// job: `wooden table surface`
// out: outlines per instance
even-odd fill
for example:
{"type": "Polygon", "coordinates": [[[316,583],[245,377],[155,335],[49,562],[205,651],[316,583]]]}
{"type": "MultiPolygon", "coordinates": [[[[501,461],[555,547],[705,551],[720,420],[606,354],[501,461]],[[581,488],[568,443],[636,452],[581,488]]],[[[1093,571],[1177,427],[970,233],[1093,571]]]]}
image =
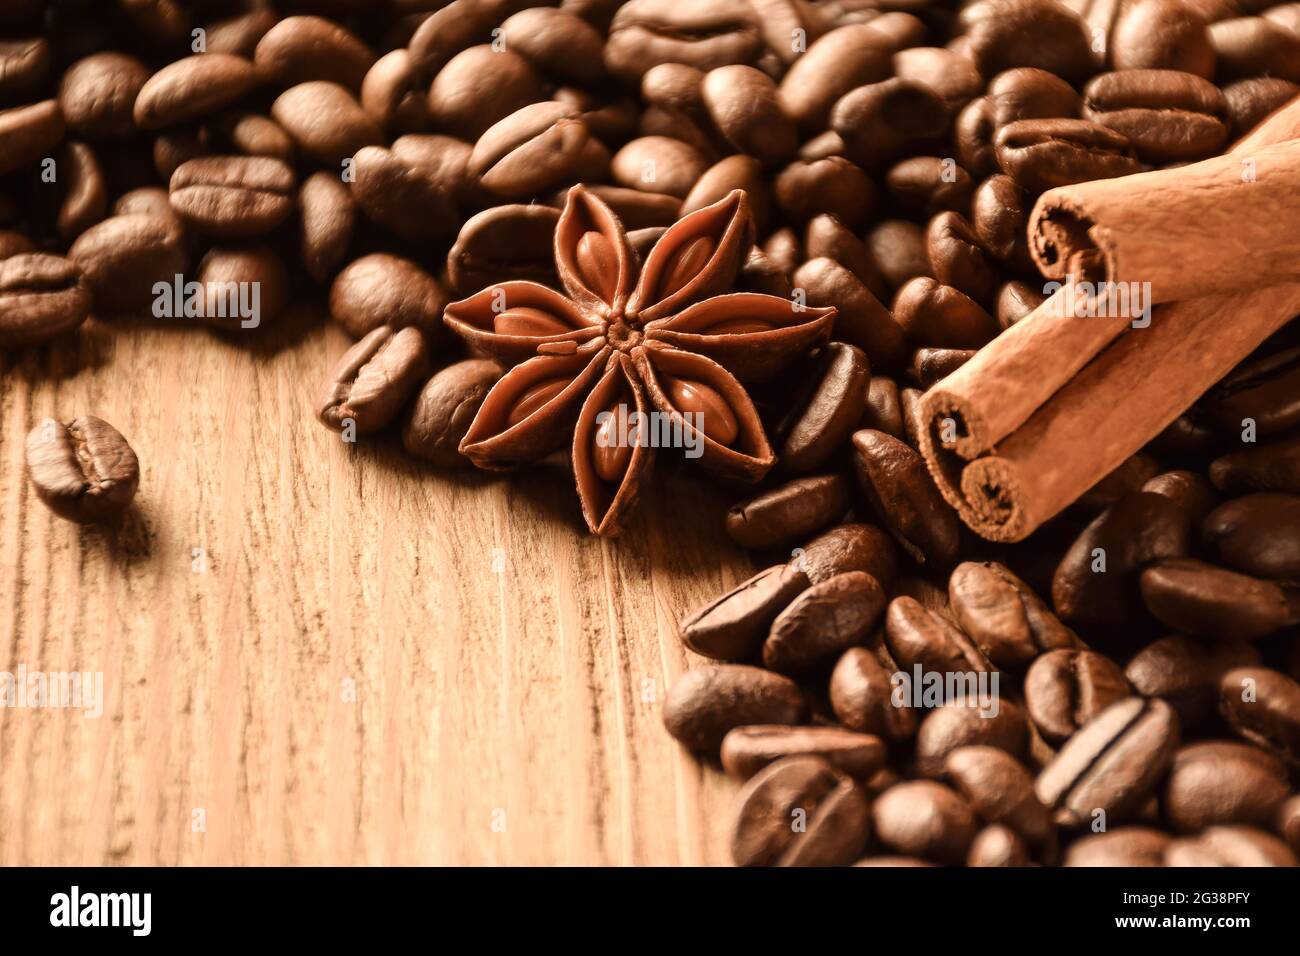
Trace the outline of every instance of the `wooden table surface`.
{"type": "Polygon", "coordinates": [[[313,420],[309,406],[320,376],[348,344],[343,332],[307,317],[240,343],[177,325],[88,323],[69,344],[0,357],[0,672],[102,672],[105,690],[101,718],[73,709],[0,707],[0,864],[724,864],[733,783],[686,755],[663,729],[658,714],[665,689],[692,661],[676,635],[679,616],[749,573],[750,564],[720,530],[724,496],[687,471],[659,476],[629,534],[614,542],[587,536],[564,469],[543,467],[512,479],[434,471],[405,456],[392,440],[347,445],[313,420]],[[36,421],[95,413],[120,429],[141,457],[142,479],[134,510],[114,529],[82,528],[54,517],[32,494],[24,475],[23,438],[36,421]]]}

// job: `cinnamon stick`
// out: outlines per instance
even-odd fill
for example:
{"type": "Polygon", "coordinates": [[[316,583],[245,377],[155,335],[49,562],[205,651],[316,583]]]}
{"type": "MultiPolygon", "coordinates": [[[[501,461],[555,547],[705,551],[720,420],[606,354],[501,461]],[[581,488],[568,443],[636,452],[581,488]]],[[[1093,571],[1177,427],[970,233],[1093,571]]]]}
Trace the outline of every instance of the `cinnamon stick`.
{"type": "MultiPolygon", "coordinates": [[[[992,540],[1019,541],[1066,506],[1161,431],[1227,371],[1300,311],[1300,283],[1188,300],[1155,308],[1149,327],[1123,334],[1132,322],[1127,316],[1076,318],[1065,301],[1072,291],[1064,288],[931,389],[921,401],[919,439],[931,471],[944,495],[973,529],[992,540]]],[[[1271,115],[1234,147],[1234,156],[1300,137],[1300,96],[1271,115]]],[[[1164,237],[1150,234],[1146,241],[1159,246],[1164,237]]],[[[1140,194],[1130,200],[1139,205],[1149,198],[1140,194]]]]}
{"type": "Polygon", "coordinates": [[[1240,143],[1231,153],[1178,168],[1156,170],[1116,179],[1098,180],[1049,190],[1039,198],[1029,220],[1030,253],[1044,277],[1061,281],[1072,275],[1090,283],[1148,283],[1151,303],[1183,300],[1300,279],[1300,234],[1295,225],[1300,215],[1300,141],[1242,150],[1240,143]]]}

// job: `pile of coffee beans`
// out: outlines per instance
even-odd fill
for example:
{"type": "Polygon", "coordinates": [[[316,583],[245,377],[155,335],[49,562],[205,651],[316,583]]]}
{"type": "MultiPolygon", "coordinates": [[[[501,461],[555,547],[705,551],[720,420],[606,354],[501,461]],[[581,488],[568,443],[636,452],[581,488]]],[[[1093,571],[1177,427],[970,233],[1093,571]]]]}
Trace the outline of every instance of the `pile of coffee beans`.
{"type": "MultiPolygon", "coordinates": [[[[614,209],[641,254],[680,216],[745,189],[758,231],[738,287],[838,308],[832,341],[753,393],[781,463],[724,521],[727,533],[771,566],[683,623],[686,644],[725,665],[693,668],[671,691],[664,716],[671,733],[746,780],[733,847],[738,863],[1291,863],[1300,844],[1300,802],[1292,795],[1300,749],[1300,327],[1286,328],[1155,441],[1024,544],[998,548],[971,538],[936,491],[916,450],[918,396],[1046,298],[1026,252],[1026,215],[1046,188],[1211,157],[1300,90],[1300,5],[1236,0],[1143,0],[1115,5],[1049,0],[568,0],[552,5],[493,0],[10,0],[0,7],[0,351],[69,347],[83,321],[184,320],[236,342],[277,334],[313,299],[356,341],[320,385],[314,413],[345,440],[396,433],[406,451],[444,468],[465,465],[457,445],[502,368],[466,352],[442,326],[446,303],[511,278],[558,286],[551,244],[566,188],[581,181],[614,209]],[[971,707],[923,694],[924,674],[972,680],[971,707]],[[899,672],[918,677],[899,700],[899,672]]],[[[140,478],[135,454],[111,425],[91,417],[40,423],[28,439],[29,476],[39,496],[66,517],[102,521],[128,506],[140,478]]]]}

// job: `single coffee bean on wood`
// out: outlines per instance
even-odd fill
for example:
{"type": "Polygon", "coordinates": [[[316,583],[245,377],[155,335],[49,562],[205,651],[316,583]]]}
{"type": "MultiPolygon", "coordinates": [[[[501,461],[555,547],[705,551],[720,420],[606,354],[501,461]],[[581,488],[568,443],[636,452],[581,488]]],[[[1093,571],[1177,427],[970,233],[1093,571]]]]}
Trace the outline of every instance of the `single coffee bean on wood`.
{"type": "Polygon", "coordinates": [[[744,665],[717,665],[693,668],[679,677],[669,690],[663,705],[663,720],[668,732],[690,749],[715,754],[727,733],[737,727],[754,724],[798,724],[806,717],[807,707],[803,692],[789,678],[755,667],[744,665]]]}
{"type": "Polygon", "coordinates": [[[124,437],[110,424],[94,416],[84,416],[65,423],[50,418],[39,422],[26,438],[26,461],[29,480],[40,499],[59,516],[80,523],[91,523],[109,520],[124,512],[136,494],[140,476],[137,456],[124,437]]]}

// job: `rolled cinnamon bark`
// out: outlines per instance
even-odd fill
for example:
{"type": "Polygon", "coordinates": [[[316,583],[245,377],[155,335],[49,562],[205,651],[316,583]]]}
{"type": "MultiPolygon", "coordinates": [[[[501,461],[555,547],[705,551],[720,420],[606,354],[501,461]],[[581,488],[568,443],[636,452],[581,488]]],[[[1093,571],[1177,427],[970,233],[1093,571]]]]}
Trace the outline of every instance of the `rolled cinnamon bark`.
{"type": "Polygon", "coordinates": [[[1300,141],[1292,140],[1281,144],[1243,149],[1187,166],[1151,171],[1117,179],[1097,180],[1049,190],[1037,201],[1029,221],[1029,249],[1043,276],[1063,282],[1070,275],[1089,283],[1148,283],[1150,303],[1177,301],[1300,280],[1300,170],[1300,141]]]}
{"type": "Polygon", "coordinates": [[[971,461],[943,447],[936,436],[941,423],[934,420],[920,437],[922,451],[941,492],[968,525],[982,536],[995,541],[1021,541],[1152,439],[1270,335],[1300,313],[1300,284],[1292,283],[1250,292],[1162,305],[1155,310],[1150,327],[1125,334],[1093,360],[992,451],[971,461]]]}

